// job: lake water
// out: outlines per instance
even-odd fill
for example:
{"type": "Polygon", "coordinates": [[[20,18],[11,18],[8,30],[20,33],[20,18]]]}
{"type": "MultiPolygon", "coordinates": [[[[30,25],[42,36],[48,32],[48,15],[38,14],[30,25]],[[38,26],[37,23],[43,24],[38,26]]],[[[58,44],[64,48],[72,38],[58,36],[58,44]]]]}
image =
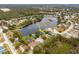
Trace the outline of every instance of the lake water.
{"type": "Polygon", "coordinates": [[[43,29],[50,28],[55,26],[56,24],[57,26],[57,22],[58,20],[54,17],[53,17],[49,19],[48,19],[44,17],[41,21],[42,22],[38,22],[34,24],[28,25],[30,26],[25,27],[20,30],[23,36],[24,35],[25,36],[36,32],[40,29],[38,28],[43,29]]]}

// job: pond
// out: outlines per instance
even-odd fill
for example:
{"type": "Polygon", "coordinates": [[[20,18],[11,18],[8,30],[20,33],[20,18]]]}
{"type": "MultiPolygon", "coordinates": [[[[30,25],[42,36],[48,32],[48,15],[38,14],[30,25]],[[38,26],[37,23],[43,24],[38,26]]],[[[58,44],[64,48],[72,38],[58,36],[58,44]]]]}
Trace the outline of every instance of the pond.
{"type": "Polygon", "coordinates": [[[38,28],[43,29],[50,28],[55,26],[56,25],[57,25],[58,20],[54,17],[53,17],[49,19],[45,17],[41,20],[41,21],[34,24],[28,25],[30,26],[25,27],[20,30],[23,36],[24,35],[25,36],[36,32],[40,29],[38,28]]]}

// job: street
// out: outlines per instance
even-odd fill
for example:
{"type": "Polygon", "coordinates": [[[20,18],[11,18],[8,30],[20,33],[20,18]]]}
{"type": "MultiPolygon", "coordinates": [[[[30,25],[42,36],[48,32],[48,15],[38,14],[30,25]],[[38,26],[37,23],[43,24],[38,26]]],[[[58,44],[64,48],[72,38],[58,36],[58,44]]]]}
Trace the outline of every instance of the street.
{"type": "Polygon", "coordinates": [[[4,29],[0,28],[0,32],[3,36],[5,40],[3,43],[0,43],[1,47],[3,44],[8,44],[8,45],[10,49],[13,54],[16,54],[17,52],[15,48],[11,42],[9,40],[6,34],[2,32],[4,31],[2,30],[4,29]]]}

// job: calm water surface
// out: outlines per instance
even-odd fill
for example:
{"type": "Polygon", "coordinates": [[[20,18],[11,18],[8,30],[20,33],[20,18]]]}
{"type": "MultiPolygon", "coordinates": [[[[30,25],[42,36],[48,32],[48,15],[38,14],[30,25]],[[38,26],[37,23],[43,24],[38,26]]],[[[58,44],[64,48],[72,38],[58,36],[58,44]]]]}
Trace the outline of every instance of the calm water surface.
{"type": "Polygon", "coordinates": [[[28,25],[30,26],[25,27],[20,30],[23,36],[24,34],[24,36],[27,35],[37,32],[39,29],[39,28],[43,29],[50,28],[56,25],[57,25],[57,19],[53,17],[51,18],[50,19],[50,20],[44,17],[41,21],[42,22],[38,22],[34,24],[28,25]]]}

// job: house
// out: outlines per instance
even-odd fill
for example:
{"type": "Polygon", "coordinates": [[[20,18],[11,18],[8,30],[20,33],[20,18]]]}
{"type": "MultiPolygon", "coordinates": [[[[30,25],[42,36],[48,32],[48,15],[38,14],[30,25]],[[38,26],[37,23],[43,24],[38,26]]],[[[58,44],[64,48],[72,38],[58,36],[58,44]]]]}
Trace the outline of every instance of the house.
{"type": "Polygon", "coordinates": [[[51,28],[46,28],[45,31],[53,32],[53,29],[51,28]]]}
{"type": "Polygon", "coordinates": [[[79,38],[79,30],[71,29],[73,30],[69,31],[69,34],[71,34],[71,36],[75,38],[79,38]]]}
{"type": "Polygon", "coordinates": [[[28,40],[29,44],[30,43],[34,41],[31,39],[28,40]]]}
{"type": "Polygon", "coordinates": [[[5,41],[2,34],[0,34],[0,43],[5,41]]]}
{"type": "Polygon", "coordinates": [[[23,44],[19,46],[19,50],[23,53],[25,51],[29,49],[29,47],[27,45],[23,44]]]}
{"type": "Polygon", "coordinates": [[[11,31],[9,31],[5,34],[7,34],[9,38],[13,38],[13,34],[15,34],[11,31]]]}
{"type": "Polygon", "coordinates": [[[42,43],[44,42],[44,39],[40,38],[37,38],[35,41],[35,42],[42,43]]]}
{"type": "Polygon", "coordinates": [[[2,26],[2,28],[7,30],[9,28],[6,26],[2,26]]]}
{"type": "Polygon", "coordinates": [[[75,24],[74,29],[79,30],[79,24],[77,25],[76,26],[75,24]]]}
{"type": "Polygon", "coordinates": [[[1,27],[0,28],[0,33],[4,32],[3,31],[1,27]]]}
{"type": "Polygon", "coordinates": [[[65,28],[64,24],[59,24],[61,25],[58,25],[57,31],[60,32],[61,32],[65,31],[66,27],[65,28]]]}
{"type": "Polygon", "coordinates": [[[63,28],[60,28],[56,29],[60,32],[62,32],[66,30],[63,28]]]}
{"type": "Polygon", "coordinates": [[[19,40],[18,36],[17,38],[14,38],[14,44],[19,41],[19,40]]]}
{"type": "Polygon", "coordinates": [[[32,51],[34,47],[39,44],[38,42],[34,41],[29,44],[27,45],[29,46],[32,51]]]}
{"type": "Polygon", "coordinates": [[[15,42],[18,42],[19,40],[19,38],[15,38],[15,42]]]}
{"type": "Polygon", "coordinates": [[[48,39],[49,35],[47,34],[46,34],[42,36],[43,40],[44,40],[48,39]]]}

